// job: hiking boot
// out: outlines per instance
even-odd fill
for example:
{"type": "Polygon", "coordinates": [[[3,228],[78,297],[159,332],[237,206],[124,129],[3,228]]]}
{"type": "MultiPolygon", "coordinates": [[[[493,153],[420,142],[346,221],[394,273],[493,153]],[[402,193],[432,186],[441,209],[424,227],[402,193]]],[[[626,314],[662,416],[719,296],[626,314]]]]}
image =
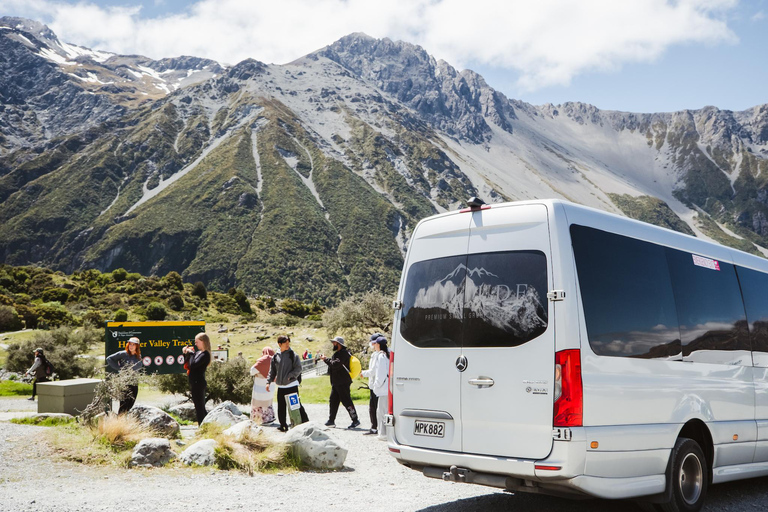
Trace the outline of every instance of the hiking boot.
{"type": "Polygon", "coordinates": [[[336,426],[334,421],[330,420],[328,420],[325,424],[325,426],[330,427],[334,427],[336,426]]]}
{"type": "Polygon", "coordinates": [[[378,433],[377,429],[371,429],[363,433],[363,435],[374,435],[378,434],[378,433]]]}
{"type": "Polygon", "coordinates": [[[278,426],[278,431],[283,432],[287,432],[289,430],[288,427],[286,427],[280,426],[279,428],[278,426]]]}
{"type": "Polygon", "coordinates": [[[348,429],[354,429],[360,425],[361,424],[359,420],[355,419],[347,428],[348,429]]]}
{"type": "Polygon", "coordinates": [[[26,400],[33,401],[36,399],[34,397],[31,397],[26,400]]]}

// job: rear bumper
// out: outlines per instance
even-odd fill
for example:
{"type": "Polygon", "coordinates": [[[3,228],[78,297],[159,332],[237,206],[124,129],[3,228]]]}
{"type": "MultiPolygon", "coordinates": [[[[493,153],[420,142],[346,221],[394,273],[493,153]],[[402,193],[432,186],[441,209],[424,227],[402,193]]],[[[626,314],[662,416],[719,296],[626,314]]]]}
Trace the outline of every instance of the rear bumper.
{"type": "Polygon", "coordinates": [[[441,451],[401,445],[389,434],[389,452],[401,463],[421,472],[428,477],[495,487],[517,492],[529,492],[571,497],[596,497],[608,499],[623,499],[657,494],[664,492],[666,480],[664,474],[613,478],[585,474],[587,463],[586,439],[583,429],[573,429],[572,441],[554,441],[552,451],[547,458],[540,460],[519,459],[441,451]],[[537,465],[560,469],[537,469],[537,465]]]}

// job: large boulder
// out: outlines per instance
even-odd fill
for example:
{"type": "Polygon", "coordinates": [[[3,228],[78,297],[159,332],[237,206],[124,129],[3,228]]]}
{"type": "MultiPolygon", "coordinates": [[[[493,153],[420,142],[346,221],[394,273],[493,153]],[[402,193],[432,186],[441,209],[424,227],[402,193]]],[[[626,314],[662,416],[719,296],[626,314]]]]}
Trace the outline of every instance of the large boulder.
{"type": "Polygon", "coordinates": [[[156,407],[138,404],[133,406],[128,414],[134,417],[143,426],[155,432],[159,435],[174,437],[178,435],[180,431],[180,427],[177,421],[172,418],[169,414],[156,407]]]}
{"type": "Polygon", "coordinates": [[[222,432],[223,434],[239,440],[242,436],[247,435],[255,436],[261,434],[263,430],[258,424],[250,420],[240,421],[222,432]]]}
{"type": "Polygon", "coordinates": [[[292,428],[283,438],[284,442],[288,443],[303,463],[313,468],[320,469],[342,469],[348,450],[330,435],[328,428],[316,422],[307,422],[292,428]]]}
{"type": "Polygon", "coordinates": [[[215,439],[204,439],[195,443],[189,447],[180,454],[179,458],[184,464],[189,465],[195,464],[202,466],[209,466],[215,464],[215,450],[217,443],[215,439]]]}
{"type": "Polygon", "coordinates": [[[168,411],[184,420],[191,421],[196,421],[196,412],[194,404],[190,403],[182,403],[168,408],[168,411]]]}
{"type": "Polygon", "coordinates": [[[129,465],[148,467],[152,466],[159,467],[164,465],[177,456],[172,450],[168,438],[148,438],[140,441],[134,448],[129,465]]]}
{"type": "Polygon", "coordinates": [[[215,423],[227,428],[237,423],[247,420],[247,418],[237,406],[230,401],[226,401],[217,406],[208,413],[202,423],[203,424],[215,423]]]}

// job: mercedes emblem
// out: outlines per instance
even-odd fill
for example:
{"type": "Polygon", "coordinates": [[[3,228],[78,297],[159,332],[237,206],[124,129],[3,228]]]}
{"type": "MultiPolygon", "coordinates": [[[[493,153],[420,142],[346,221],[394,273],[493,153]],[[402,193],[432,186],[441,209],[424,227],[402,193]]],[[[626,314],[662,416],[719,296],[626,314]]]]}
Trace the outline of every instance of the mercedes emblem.
{"type": "Polygon", "coordinates": [[[461,355],[456,361],[456,368],[457,368],[459,372],[461,372],[465,371],[468,365],[468,363],[467,358],[463,355],[461,355]]]}

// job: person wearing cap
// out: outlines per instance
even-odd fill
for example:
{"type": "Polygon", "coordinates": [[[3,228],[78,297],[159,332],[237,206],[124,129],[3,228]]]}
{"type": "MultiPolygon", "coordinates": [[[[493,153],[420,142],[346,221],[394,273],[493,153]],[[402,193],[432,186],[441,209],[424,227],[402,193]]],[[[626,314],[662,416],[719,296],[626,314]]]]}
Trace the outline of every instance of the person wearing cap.
{"type": "MultiPolygon", "coordinates": [[[[294,393],[299,394],[299,384],[302,368],[301,358],[290,347],[291,339],[287,336],[280,335],[277,340],[280,351],[272,357],[270,368],[267,377],[266,390],[269,391],[271,382],[275,382],[278,388],[277,393],[278,417],[280,425],[279,430],[283,432],[287,432],[288,428],[286,417],[286,402],[285,397],[294,393]]],[[[300,404],[300,414],[302,422],[309,421],[303,405],[300,404]]]]}
{"type": "Polygon", "coordinates": [[[375,347],[375,340],[382,335],[378,332],[371,335],[369,343],[373,351],[373,352],[369,361],[369,369],[361,371],[361,377],[368,377],[368,386],[370,394],[369,403],[369,415],[371,423],[371,428],[362,435],[373,435],[378,434],[377,410],[378,398],[374,392],[373,387],[373,383],[375,375],[376,361],[379,356],[378,352],[375,347]]]}
{"type": "Polygon", "coordinates": [[[48,363],[42,348],[38,347],[33,352],[35,358],[32,366],[26,371],[26,375],[34,375],[32,395],[28,400],[34,401],[36,394],[36,384],[39,382],[48,382],[48,378],[47,371],[48,363]]]}
{"type": "Polygon", "coordinates": [[[113,373],[118,373],[125,368],[129,368],[135,374],[131,376],[127,391],[123,399],[121,399],[118,414],[126,413],[134,406],[138,392],[138,372],[142,370],[143,366],[139,338],[135,337],[131,337],[126,341],[125,350],[116,352],[106,358],[108,370],[113,373]]]}
{"type": "Polygon", "coordinates": [[[387,397],[389,389],[389,362],[390,354],[387,345],[386,337],[381,335],[371,342],[374,351],[375,363],[371,364],[369,387],[371,388],[372,393],[376,395],[377,399],[377,404],[376,413],[378,428],[378,440],[386,440],[386,427],[384,423],[384,417],[387,413],[388,402],[387,397]]]}
{"type": "Polygon", "coordinates": [[[351,354],[346,347],[345,341],[340,335],[331,340],[334,352],[333,357],[329,358],[321,354],[317,357],[329,366],[330,379],[332,388],[329,400],[330,409],[329,418],[325,425],[331,427],[335,427],[335,420],[338,410],[339,404],[342,403],[349,413],[352,423],[346,428],[353,429],[359,426],[360,422],[350,394],[350,388],[352,381],[349,371],[351,354]]]}

